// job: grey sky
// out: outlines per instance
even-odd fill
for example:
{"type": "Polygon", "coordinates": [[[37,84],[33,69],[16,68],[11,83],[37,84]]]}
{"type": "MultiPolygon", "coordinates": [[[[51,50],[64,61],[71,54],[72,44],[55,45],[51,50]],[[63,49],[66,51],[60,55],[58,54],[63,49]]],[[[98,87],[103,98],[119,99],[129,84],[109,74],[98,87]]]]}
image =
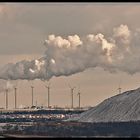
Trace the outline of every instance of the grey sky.
{"type": "MultiPolygon", "coordinates": [[[[22,3],[24,4],[16,3],[5,3],[0,5],[0,67],[9,62],[15,62],[24,59],[31,59],[39,57],[44,54],[45,48],[43,45],[44,41],[49,34],[59,35],[64,37],[76,34],[82,37],[83,36],[92,33],[103,33],[105,36],[109,36],[111,33],[113,28],[122,24],[126,24],[131,29],[135,30],[136,28],[140,28],[140,3],[114,3],[116,4],[111,3],[107,4],[101,3],[53,3],[55,4],[49,3],[22,3]]],[[[65,83],[72,83],[76,85],[80,85],[81,89],[83,92],[83,106],[88,105],[94,105],[106,98],[110,96],[114,95],[118,92],[117,87],[120,79],[123,79],[122,85],[125,90],[137,87],[139,84],[138,74],[131,76],[121,72],[119,72],[116,74],[110,74],[110,73],[97,68],[98,69],[90,69],[82,73],[81,73],[67,77],[62,77],[54,78],[51,80],[54,87],[52,95],[54,99],[53,104],[63,105],[65,106],[70,99],[68,94],[69,90],[65,83]],[[62,99],[57,92],[61,93],[62,99]],[[68,92],[67,94],[64,92],[68,92]]],[[[19,93],[22,97],[24,93],[25,99],[30,93],[30,88],[26,93],[25,89],[28,85],[28,83],[24,81],[20,81],[20,84],[23,94],[19,93]]],[[[42,87],[42,83],[39,81],[33,82],[40,87],[42,87]]],[[[43,97],[37,94],[41,104],[44,99],[43,97]]],[[[45,89],[41,89],[36,91],[45,94],[45,89]]],[[[3,98],[1,96],[1,101],[4,106],[3,98]]],[[[30,101],[28,98],[28,105],[30,101]]],[[[12,98],[11,103],[12,105],[12,98]]]]}
{"type": "Polygon", "coordinates": [[[5,7],[0,14],[0,31],[1,29],[0,36],[0,41],[2,46],[4,46],[0,48],[0,54],[11,54],[42,53],[43,49],[43,42],[49,34],[54,34],[58,35],[65,36],[76,34],[82,36],[91,33],[96,33],[101,32],[107,35],[112,32],[112,28],[121,24],[127,24],[131,28],[135,28],[139,27],[139,20],[138,22],[140,12],[139,9],[139,4],[111,4],[95,3],[75,4],[71,3],[65,4],[60,4],[42,3],[38,4],[33,3],[27,4],[29,3],[19,4],[20,3],[10,4],[7,3],[0,6],[5,7]]]}

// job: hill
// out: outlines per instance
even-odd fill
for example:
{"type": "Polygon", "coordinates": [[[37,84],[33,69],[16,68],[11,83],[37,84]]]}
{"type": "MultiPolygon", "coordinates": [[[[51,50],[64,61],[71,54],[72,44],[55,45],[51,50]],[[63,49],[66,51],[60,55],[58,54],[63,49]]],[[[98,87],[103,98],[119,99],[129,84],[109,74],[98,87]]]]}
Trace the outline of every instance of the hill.
{"type": "Polygon", "coordinates": [[[80,122],[114,122],[119,121],[117,122],[124,121],[136,121],[140,120],[140,88],[137,89],[128,91],[127,91],[118,95],[111,97],[105,100],[96,106],[80,114],[81,115],[77,118],[75,119],[78,120],[80,122]]]}

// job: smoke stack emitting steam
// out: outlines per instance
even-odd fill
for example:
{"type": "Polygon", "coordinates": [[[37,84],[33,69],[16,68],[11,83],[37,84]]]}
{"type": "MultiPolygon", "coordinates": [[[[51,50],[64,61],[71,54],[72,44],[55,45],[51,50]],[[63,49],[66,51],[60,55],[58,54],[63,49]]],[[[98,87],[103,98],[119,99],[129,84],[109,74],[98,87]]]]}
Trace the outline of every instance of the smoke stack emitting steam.
{"type": "Polygon", "coordinates": [[[130,74],[133,74],[140,71],[140,57],[139,53],[140,49],[139,45],[140,43],[140,31],[138,28],[133,32],[129,30],[127,25],[121,25],[118,27],[113,29],[113,33],[111,37],[107,37],[100,33],[96,35],[90,34],[85,37],[86,38],[80,39],[79,35],[70,36],[66,39],[61,38],[63,37],[53,35],[49,35],[48,39],[44,43],[47,49],[44,56],[37,60],[29,61],[25,60],[15,63],[17,64],[10,63],[8,64],[0,70],[0,79],[11,80],[23,79],[30,80],[38,79],[45,80],[49,80],[54,76],[58,77],[63,75],[68,76],[85,70],[92,67],[101,67],[106,70],[110,72],[117,72],[118,70],[126,72],[130,74]]]}

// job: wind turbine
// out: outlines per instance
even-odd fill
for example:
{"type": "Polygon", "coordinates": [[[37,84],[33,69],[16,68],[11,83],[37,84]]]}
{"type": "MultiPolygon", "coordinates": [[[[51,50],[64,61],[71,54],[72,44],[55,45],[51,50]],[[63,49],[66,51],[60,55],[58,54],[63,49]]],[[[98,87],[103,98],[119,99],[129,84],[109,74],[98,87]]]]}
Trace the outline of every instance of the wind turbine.
{"type": "Polygon", "coordinates": [[[49,84],[44,86],[48,89],[48,109],[50,106],[50,83],[47,83],[49,84]]]}
{"type": "Polygon", "coordinates": [[[121,85],[121,80],[120,80],[118,90],[120,95],[121,93],[121,89],[122,89],[120,85],[121,85]]]}
{"type": "Polygon", "coordinates": [[[8,109],[8,88],[6,88],[5,92],[6,90],[6,109],[8,109]]]}
{"type": "Polygon", "coordinates": [[[71,87],[69,84],[69,87],[71,91],[71,97],[72,101],[71,108],[73,108],[73,93],[75,92],[73,92],[76,87],[71,87]]]}
{"type": "Polygon", "coordinates": [[[15,99],[15,110],[17,107],[17,83],[16,81],[13,87],[15,92],[14,91],[15,99]]]}
{"type": "Polygon", "coordinates": [[[81,93],[79,89],[77,96],[78,94],[79,98],[79,110],[81,107],[80,105],[81,101],[81,93]]]}
{"type": "Polygon", "coordinates": [[[17,107],[17,87],[16,86],[14,87],[15,93],[15,110],[17,107]]]}
{"type": "Polygon", "coordinates": [[[32,107],[33,105],[34,99],[33,101],[34,95],[33,91],[34,87],[32,86],[31,85],[32,95],[32,107]]]}
{"type": "Polygon", "coordinates": [[[31,103],[32,103],[31,107],[35,106],[34,105],[34,90],[33,81],[29,81],[31,82],[31,103]]]}

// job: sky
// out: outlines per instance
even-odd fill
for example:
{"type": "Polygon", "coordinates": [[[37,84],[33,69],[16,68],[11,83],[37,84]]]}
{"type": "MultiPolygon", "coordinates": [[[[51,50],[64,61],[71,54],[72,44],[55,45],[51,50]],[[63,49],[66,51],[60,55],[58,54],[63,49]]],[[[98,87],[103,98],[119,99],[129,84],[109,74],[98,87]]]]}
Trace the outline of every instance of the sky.
{"type": "MultiPolygon", "coordinates": [[[[44,43],[48,36],[52,34],[66,38],[75,34],[83,38],[89,34],[95,34],[102,33],[106,37],[111,36],[113,29],[121,25],[126,25],[131,30],[140,30],[140,17],[139,19],[140,11],[140,3],[1,3],[0,6],[0,68],[1,68],[8,63],[15,63],[22,60],[31,60],[40,58],[46,50],[44,43]]],[[[138,71],[132,75],[122,70],[112,73],[107,70],[105,70],[101,67],[90,67],[83,71],[78,73],[67,76],[61,76],[57,77],[53,76],[49,81],[51,84],[51,106],[70,107],[71,105],[71,97],[69,85],[77,87],[74,91],[74,106],[77,107],[78,105],[78,89],[81,93],[81,106],[94,106],[100,103],[105,99],[118,94],[119,83],[123,91],[126,91],[132,89],[138,88],[140,85],[139,79],[140,75],[139,71],[138,71]]],[[[35,80],[31,81],[25,80],[17,80],[17,96],[18,100],[17,102],[18,106],[31,106],[31,85],[34,85],[34,104],[43,105],[47,105],[47,90],[44,85],[45,83],[40,80],[35,80]]],[[[9,108],[14,108],[14,92],[12,89],[9,93],[9,108]]],[[[5,95],[3,91],[0,94],[0,107],[5,107],[5,95]]],[[[128,60],[127,66],[129,66],[129,62],[128,60]]]]}

